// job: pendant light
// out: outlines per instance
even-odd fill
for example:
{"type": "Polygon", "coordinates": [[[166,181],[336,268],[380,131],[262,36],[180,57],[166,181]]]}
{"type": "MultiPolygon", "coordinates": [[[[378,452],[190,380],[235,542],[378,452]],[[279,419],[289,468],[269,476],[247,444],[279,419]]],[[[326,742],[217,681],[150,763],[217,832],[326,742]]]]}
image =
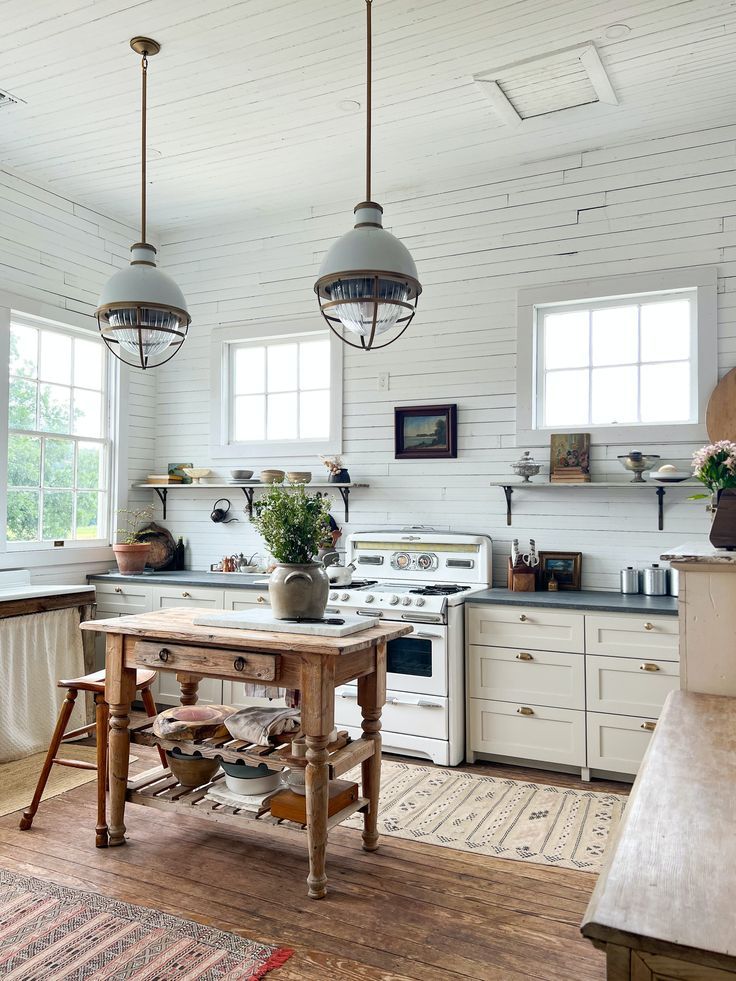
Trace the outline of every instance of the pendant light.
{"type": "Polygon", "coordinates": [[[371,200],[372,30],[371,19],[372,0],[366,0],[367,29],[366,144],[366,187],[365,200],[354,208],[355,226],[332,245],[323,261],[315,287],[321,311],[331,330],[346,344],[364,350],[379,349],[387,346],[403,334],[413,318],[421,289],[415,264],[409,252],[401,242],[382,227],[383,207],[371,200]],[[384,339],[391,330],[394,335],[384,339]]]}
{"type": "Polygon", "coordinates": [[[160,43],[148,38],[136,37],[130,41],[131,48],[141,56],[142,81],[141,170],[141,241],[131,246],[132,257],[129,266],[116,272],[103,288],[95,314],[103,341],[118,359],[129,365],[145,369],[158,366],[173,358],[186,338],[191,319],[182,292],[171,278],[156,268],[156,249],[146,241],[146,150],[148,58],[160,52],[160,43]]]}

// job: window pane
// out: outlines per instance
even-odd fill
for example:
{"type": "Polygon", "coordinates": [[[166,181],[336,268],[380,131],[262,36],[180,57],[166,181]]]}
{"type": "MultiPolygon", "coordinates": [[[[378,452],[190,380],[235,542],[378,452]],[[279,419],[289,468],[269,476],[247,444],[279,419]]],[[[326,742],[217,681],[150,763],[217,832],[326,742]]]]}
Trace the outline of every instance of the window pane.
{"type": "Polygon", "coordinates": [[[291,344],[276,344],[268,347],[267,370],[267,392],[277,392],[292,391],[297,388],[297,354],[298,346],[295,342],[291,344]]]}
{"type": "Polygon", "coordinates": [[[604,308],[592,311],[592,364],[597,365],[630,364],[638,361],[638,327],[637,306],[625,306],[604,308]]]}
{"type": "Polygon", "coordinates": [[[39,384],[39,430],[48,432],[65,433],[70,433],[70,401],[71,389],[64,386],[39,384]]]}
{"type": "Polygon", "coordinates": [[[40,469],[41,449],[40,440],[32,437],[10,435],[8,446],[8,485],[13,486],[38,487],[40,483],[40,469]]]}
{"type": "Polygon", "coordinates": [[[589,373],[587,370],[559,371],[547,374],[545,381],[544,426],[554,427],[571,424],[583,424],[588,422],[589,410],[588,401],[589,373]]]}
{"type": "Polygon", "coordinates": [[[72,539],[73,495],[71,491],[48,491],[43,494],[42,540],[62,539],[72,539]]]}
{"type": "Polygon", "coordinates": [[[299,386],[301,390],[310,390],[324,387],[330,381],[330,343],[328,339],[316,341],[302,342],[299,346],[299,386]]]}
{"type": "Polygon", "coordinates": [[[596,424],[612,424],[638,421],[637,393],[637,378],[638,370],[636,366],[593,369],[592,374],[591,423],[596,424]]]}
{"type": "Polygon", "coordinates": [[[100,342],[80,339],[74,339],[74,385],[101,390],[102,386],[103,346],[100,342]]]}
{"type": "Polygon", "coordinates": [[[544,315],[544,366],[548,369],[577,367],[588,365],[589,359],[588,309],[544,315]]]}
{"type": "Polygon", "coordinates": [[[38,331],[28,327],[13,325],[11,329],[10,342],[10,375],[21,375],[35,378],[37,374],[38,331]]]}
{"type": "Polygon", "coordinates": [[[102,496],[96,493],[77,493],[76,532],[76,538],[82,540],[90,540],[102,537],[101,519],[102,511],[101,504],[102,496]]]}
{"type": "Polygon", "coordinates": [[[295,392],[286,393],[268,396],[267,433],[267,439],[295,439],[297,435],[297,396],[295,392]]]}
{"type": "Polygon", "coordinates": [[[15,378],[10,380],[9,407],[9,427],[19,429],[36,429],[36,383],[15,378]]]}
{"type": "Polygon", "coordinates": [[[103,487],[103,457],[102,448],[96,444],[79,442],[78,446],[77,461],[77,473],[76,486],[80,488],[87,488],[94,489],[103,487]]]}
{"type": "Polygon", "coordinates": [[[234,356],[234,394],[249,394],[265,392],[265,348],[261,346],[257,347],[235,347],[234,356]]]}
{"type": "Polygon", "coordinates": [[[300,393],[300,404],[299,435],[303,438],[325,438],[329,437],[330,421],[330,393],[328,389],[322,391],[306,392],[300,393]]]}
{"type": "Polygon", "coordinates": [[[690,358],[690,300],[675,300],[658,303],[643,304],[641,308],[641,361],[658,361],[684,359],[690,358]]]}
{"type": "Polygon", "coordinates": [[[102,436],[102,398],[100,393],[79,389],[74,389],[73,396],[73,431],[76,435],[91,436],[102,436]]]}
{"type": "Polygon", "coordinates": [[[233,414],[234,441],[239,442],[257,441],[265,439],[265,396],[261,395],[247,395],[234,398],[233,414]]]}
{"type": "Polygon", "coordinates": [[[39,377],[48,382],[55,382],[67,385],[71,383],[72,340],[69,336],[49,330],[41,330],[41,349],[39,377]]]}
{"type": "Polygon", "coordinates": [[[71,441],[52,439],[47,439],[45,443],[44,464],[44,486],[51,487],[62,487],[69,488],[73,487],[74,445],[71,441]]]}
{"type": "Polygon", "coordinates": [[[641,422],[673,422],[688,421],[690,417],[690,366],[688,361],[652,365],[642,365],[641,370],[641,422]]]}
{"type": "Polygon", "coordinates": [[[7,506],[7,540],[13,542],[38,541],[39,499],[39,493],[31,491],[9,491],[7,506]]]}

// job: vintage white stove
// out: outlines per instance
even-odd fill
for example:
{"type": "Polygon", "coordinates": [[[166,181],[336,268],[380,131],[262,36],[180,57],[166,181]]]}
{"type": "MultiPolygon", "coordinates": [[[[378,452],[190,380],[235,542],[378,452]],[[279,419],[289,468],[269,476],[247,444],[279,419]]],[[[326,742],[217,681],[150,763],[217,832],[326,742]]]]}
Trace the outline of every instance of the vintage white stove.
{"type": "MultiPolygon", "coordinates": [[[[409,529],[350,534],[347,544],[347,562],[355,562],[356,576],[351,586],[331,590],[326,614],[352,613],[414,623],[413,632],[388,644],[387,703],[382,714],[383,751],[428,758],[438,765],[458,765],[464,757],[464,626],[463,603],[467,596],[491,586],[492,544],[488,536],[409,529]]],[[[336,724],[357,738],[361,733],[361,715],[357,700],[356,683],[337,689],[336,724]]]]}

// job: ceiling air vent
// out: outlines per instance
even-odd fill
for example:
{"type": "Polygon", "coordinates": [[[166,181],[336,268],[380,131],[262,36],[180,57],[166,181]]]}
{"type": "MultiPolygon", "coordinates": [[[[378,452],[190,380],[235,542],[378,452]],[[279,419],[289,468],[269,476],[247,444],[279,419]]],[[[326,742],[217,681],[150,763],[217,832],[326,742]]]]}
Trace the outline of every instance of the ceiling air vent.
{"type": "Polygon", "coordinates": [[[618,100],[595,46],[590,42],[517,62],[492,71],[476,74],[474,79],[506,125],[517,125],[526,120],[576,107],[600,102],[617,105],[618,100]]]}
{"type": "Polygon", "coordinates": [[[0,110],[14,106],[22,103],[25,101],[5,90],[0,90],[0,110]]]}

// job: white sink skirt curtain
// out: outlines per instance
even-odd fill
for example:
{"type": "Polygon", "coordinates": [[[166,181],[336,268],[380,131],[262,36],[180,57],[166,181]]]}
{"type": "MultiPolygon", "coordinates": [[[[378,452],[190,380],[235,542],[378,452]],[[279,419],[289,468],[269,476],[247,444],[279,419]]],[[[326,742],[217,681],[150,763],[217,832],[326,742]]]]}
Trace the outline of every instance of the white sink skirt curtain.
{"type": "MultiPolygon", "coordinates": [[[[85,668],[79,608],[71,608],[54,611],[0,619],[0,763],[19,759],[47,749],[67,690],[57,688],[58,680],[79,677],[85,673],[85,668]]],[[[66,731],[83,726],[86,721],[85,694],[81,691],[66,731]]]]}

